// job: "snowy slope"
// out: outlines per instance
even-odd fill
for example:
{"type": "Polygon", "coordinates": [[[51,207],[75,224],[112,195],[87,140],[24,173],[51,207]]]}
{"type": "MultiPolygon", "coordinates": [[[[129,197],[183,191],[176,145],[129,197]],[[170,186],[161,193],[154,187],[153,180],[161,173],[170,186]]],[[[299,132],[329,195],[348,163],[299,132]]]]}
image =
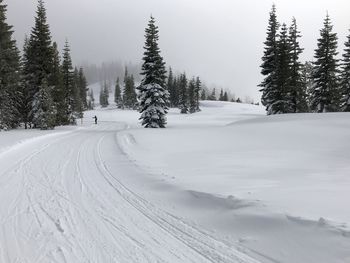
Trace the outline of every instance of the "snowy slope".
{"type": "Polygon", "coordinates": [[[13,131],[0,134],[0,218],[2,225],[0,236],[0,262],[227,262],[350,263],[349,209],[347,204],[350,196],[349,159],[349,114],[334,114],[316,115],[312,114],[265,117],[262,107],[234,103],[202,102],[202,113],[182,116],[173,108],[169,114],[168,129],[142,129],[137,120],[139,116],[138,112],[117,110],[113,107],[86,112],[85,117],[78,127],[60,128],[54,131],[13,131]],[[93,115],[98,115],[99,125],[93,125],[93,115]]]}

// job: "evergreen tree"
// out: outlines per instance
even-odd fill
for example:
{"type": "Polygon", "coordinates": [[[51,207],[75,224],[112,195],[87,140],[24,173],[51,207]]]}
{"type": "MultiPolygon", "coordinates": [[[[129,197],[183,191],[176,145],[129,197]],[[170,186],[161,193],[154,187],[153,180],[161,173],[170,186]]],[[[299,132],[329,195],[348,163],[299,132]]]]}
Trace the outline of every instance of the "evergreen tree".
{"type": "Polygon", "coordinates": [[[189,113],[194,113],[196,112],[197,104],[195,92],[196,88],[196,83],[195,78],[193,78],[189,81],[188,90],[188,99],[189,113]]]}
{"type": "Polygon", "coordinates": [[[119,76],[116,81],[115,88],[114,97],[114,101],[116,104],[118,108],[123,108],[123,103],[121,91],[120,85],[119,76]]]}
{"type": "Polygon", "coordinates": [[[73,89],[73,111],[74,119],[83,118],[84,104],[83,106],[82,96],[81,94],[82,90],[80,86],[80,81],[79,70],[75,67],[73,75],[74,82],[73,89]]]}
{"type": "Polygon", "coordinates": [[[95,101],[94,94],[92,89],[91,88],[88,92],[87,99],[87,103],[88,107],[87,105],[88,110],[93,110],[95,107],[95,101]]]}
{"type": "Polygon", "coordinates": [[[302,65],[301,72],[301,79],[303,87],[303,88],[306,92],[307,110],[308,112],[310,108],[310,94],[312,94],[313,80],[312,76],[313,72],[313,63],[308,61],[302,65]]]}
{"type": "Polygon", "coordinates": [[[215,87],[212,91],[212,93],[208,96],[207,100],[216,101],[217,97],[216,99],[216,90],[215,87]]]}
{"type": "Polygon", "coordinates": [[[52,98],[50,89],[45,79],[43,79],[42,82],[41,87],[40,85],[39,90],[36,94],[34,99],[33,110],[33,122],[34,126],[43,130],[52,129],[55,127],[56,119],[55,121],[56,115],[56,109],[52,98]]]}
{"type": "Polygon", "coordinates": [[[179,107],[181,111],[179,111],[183,114],[187,114],[189,111],[188,99],[188,95],[187,78],[185,73],[180,76],[178,86],[179,84],[179,107]]]}
{"type": "Polygon", "coordinates": [[[343,56],[342,65],[341,75],[341,79],[342,103],[341,107],[343,111],[350,112],[350,35],[348,35],[347,40],[345,43],[345,48],[343,56]]]}
{"type": "Polygon", "coordinates": [[[196,78],[195,89],[195,94],[196,112],[200,111],[199,102],[201,94],[200,96],[200,94],[202,89],[202,85],[199,77],[196,78]]]}
{"type": "MultiPolygon", "coordinates": [[[[34,100],[40,98],[38,93],[43,86],[48,85],[49,91],[46,95],[51,97],[51,90],[53,90],[56,85],[55,80],[53,63],[54,59],[54,50],[51,41],[51,35],[47,21],[46,12],[43,1],[39,0],[35,20],[35,25],[32,30],[30,37],[26,44],[24,52],[25,52],[24,67],[24,83],[23,87],[25,90],[23,93],[25,97],[23,109],[23,118],[25,122],[31,122],[34,116],[43,116],[35,111],[38,107],[34,108],[33,105],[38,105],[41,103],[34,100]],[[43,83],[44,80],[47,83],[43,83]]],[[[38,123],[37,119],[35,123],[38,123]]]]}
{"type": "Polygon", "coordinates": [[[54,42],[52,47],[53,49],[53,63],[52,80],[55,85],[52,90],[52,95],[53,101],[55,105],[57,114],[56,117],[56,125],[62,125],[66,123],[66,109],[67,107],[65,97],[65,93],[63,85],[63,78],[61,68],[61,64],[60,57],[58,49],[57,44],[58,43],[54,42]]]}
{"type": "Polygon", "coordinates": [[[146,128],[164,128],[166,124],[166,115],[168,111],[169,97],[169,92],[165,89],[166,83],[165,84],[166,76],[165,64],[161,55],[158,43],[159,38],[158,33],[158,28],[155,24],[155,20],[152,16],[145,31],[146,35],[145,50],[143,60],[142,71],[143,79],[140,86],[138,88],[139,92],[140,108],[139,110],[141,114],[140,120],[142,120],[142,125],[146,128]]]}
{"type": "Polygon", "coordinates": [[[223,101],[223,95],[224,97],[223,90],[224,89],[221,89],[219,97],[219,101],[223,101]]]}
{"type": "Polygon", "coordinates": [[[176,86],[176,79],[173,74],[172,68],[170,66],[169,71],[169,73],[167,83],[167,88],[169,92],[170,106],[173,107],[177,107],[178,103],[178,94],[176,86]]]}
{"type": "Polygon", "coordinates": [[[311,109],[316,112],[333,112],[339,110],[340,95],[337,77],[337,67],[338,61],[336,58],[337,54],[337,34],[332,32],[333,27],[327,13],[326,19],[324,21],[324,28],[320,32],[321,37],[318,40],[318,46],[315,52],[315,58],[313,76],[313,81],[314,85],[312,89],[311,100],[311,109]]]}
{"type": "Polygon", "coordinates": [[[278,88],[277,83],[277,78],[276,76],[278,59],[277,61],[277,36],[279,25],[277,21],[276,10],[275,4],[273,6],[270,15],[266,41],[264,42],[265,46],[264,55],[262,58],[263,62],[261,66],[262,69],[261,74],[266,77],[259,86],[263,89],[259,90],[263,93],[262,96],[262,103],[267,109],[269,115],[273,112],[271,109],[271,104],[275,102],[275,97],[276,89],[278,88]]]}
{"type": "Polygon", "coordinates": [[[291,95],[292,103],[293,107],[292,112],[296,113],[299,112],[308,112],[307,95],[307,91],[305,86],[302,80],[302,68],[303,66],[299,60],[299,58],[303,50],[300,46],[298,40],[301,36],[297,28],[296,18],[293,18],[291,26],[289,30],[289,40],[291,55],[291,61],[290,78],[289,82],[291,89],[291,95]]]}
{"type": "Polygon", "coordinates": [[[65,113],[62,117],[62,125],[75,124],[76,122],[76,115],[74,111],[76,91],[76,87],[75,83],[74,72],[71,58],[69,45],[67,41],[66,41],[63,53],[62,71],[63,85],[64,102],[63,106],[65,107],[65,113]]]}
{"type": "Polygon", "coordinates": [[[124,87],[123,102],[123,106],[130,109],[135,109],[137,104],[137,95],[135,89],[135,84],[133,75],[128,76],[127,74],[124,79],[124,87]]]}
{"type": "Polygon", "coordinates": [[[109,104],[109,90],[107,82],[105,81],[103,86],[101,87],[100,92],[100,104],[102,108],[103,106],[103,108],[108,106],[109,104]]]}
{"type": "Polygon", "coordinates": [[[84,72],[84,70],[81,66],[79,70],[78,84],[80,91],[80,98],[82,105],[83,110],[86,110],[87,108],[87,93],[88,89],[87,86],[88,86],[86,78],[84,72]]]}
{"type": "Polygon", "coordinates": [[[200,99],[202,100],[206,100],[207,98],[206,94],[206,90],[204,89],[202,89],[200,99]]]}
{"type": "Polygon", "coordinates": [[[0,0],[0,130],[17,127],[19,125],[20,111],[20,106],[18,102],[21,94],[19,93],[20,81],[20,77],[19,73],[20,67],[20,63],[19,52],[16,46],[16,42],[12,38],[13,31],[12,30],[12,26],[8,25],[6,21],[6,5],[2,4],[3,0],[0,0]]]}
{"type": "Polygon", "coordinates": [[[223,101],[228,101],[228,95],[226,91],[225,90],[223,97],[223,101]]]}
{"type": "Polygon", "coordinates": [[[288,38],[288,30],[286,24],[282,24],[281,31],[279,37],[277,41],[277,68],[275,72],[276,86],[275,88],[270,90],[269,95],[269,107],[267,108],[268,114],[278,114],[289,113],[293,112],[292,95],[291,85],[290,81],[291,71],[290,64],[291,66],[291,47],[288,38]]]}

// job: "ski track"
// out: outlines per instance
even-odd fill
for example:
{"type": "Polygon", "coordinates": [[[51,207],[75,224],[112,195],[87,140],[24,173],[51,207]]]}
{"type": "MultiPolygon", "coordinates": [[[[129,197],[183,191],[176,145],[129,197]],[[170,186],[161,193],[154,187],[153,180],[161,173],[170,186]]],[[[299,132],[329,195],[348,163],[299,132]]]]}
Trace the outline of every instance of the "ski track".
{"type": "Polygon", "coordinates": [[[148,201],[122,183],[122,177],[131,174],[142,174],[142,170],[129,161],[117,144],[116,133],[127,127],[121,123],[104,123],[98,126],[78,130],[53,138],[48,138],[31,149],[17,147],[15,151],[21,152],[21,158],[12,164],[8,164],[5,153],[0,158],[0,165],[7,163],[6,169],[0,172],[0,220],[1,224],[0,239],[0,262],[8,263],[75,262],[221,262],[254,263],[258,262],[245,254],[244,250],[235,245],[219,239],[212,234],[165,211],[148,201]],[[103,156],[112,156],[114,161],[113,167],[119,167],[113,170],[103,156]]]}

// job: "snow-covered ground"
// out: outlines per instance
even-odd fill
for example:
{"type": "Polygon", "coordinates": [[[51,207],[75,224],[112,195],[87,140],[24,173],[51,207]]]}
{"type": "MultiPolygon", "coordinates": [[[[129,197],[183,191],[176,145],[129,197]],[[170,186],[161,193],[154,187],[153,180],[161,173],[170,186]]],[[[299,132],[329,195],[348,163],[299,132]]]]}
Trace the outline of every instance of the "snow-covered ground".
{"type": "Polygon", "coordinates": [[[191,115],[181,115],[174,108],[168,115],[168,129],[143,129],[138,125],[138,112],[117,110],[113,107],[86,112],[84,120],[77,127],[59,128],[54,131],[15,131],[0,133],[0,218],[2,225],[0,236],[0,262],[237,262],[342,263],[350,262],[350,137],[350,114],[303,114],[266,117],[262,107],[250,105],[219,102],[202,102],[202,112],[191,115]],[[92,124],[94,114],[100,119],[98,125],[92,124]]]}

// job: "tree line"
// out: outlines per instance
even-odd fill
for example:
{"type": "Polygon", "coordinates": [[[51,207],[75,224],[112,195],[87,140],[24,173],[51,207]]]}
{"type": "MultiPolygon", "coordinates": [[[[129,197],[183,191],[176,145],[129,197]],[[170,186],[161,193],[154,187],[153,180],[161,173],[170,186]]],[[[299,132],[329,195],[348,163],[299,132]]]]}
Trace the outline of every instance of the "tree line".
{"type": "Polygon", "coordinates": [[[59,125],[64,125],[75,124],[77,118],[82,118],[84,110],[88,109],[87,94],[87,84],[83,69],[73,68],[68,40],[63,50],[63,58],[61,59],[56,42],[52,41],[49,25],[47,22],[46,10],[42,0],[38,1],[34,27],[32,29],[29,37],[26,37],[23,49],[23,55],[21,56],[13,36],[12,26],[8,25],[6,21],[6,5],[0,0],[0,59],[1,63],[0,72],[0,130],[5,129],[17,128],[22,125],[26,128],[30,128],[51,129],[59,125]]]}
{"type": "Polygon", "coordinates": [[[337,59],[338,51],[337,35],[333,30],[331,20],[328,14],[325,19],[323,28],[321,29],[313,62],[302,63],[299,58],[303,51],[299,44],[299,40],[301,35],[298,29],[296,19],[293,18],[289,29],[285,23],[281,24],[277,21],[276,8],[274,4],[269,19],[266,42],[265,40],[264,54],[262,58],[261,72],[264,77],[264,79],[260,85],[262,94],[262,104],[266,107],[268,115],[275,114],[291,113],[314,112],[329,112],[350,111],[350,35],[348,36],[342,60],[337,59]]]}

